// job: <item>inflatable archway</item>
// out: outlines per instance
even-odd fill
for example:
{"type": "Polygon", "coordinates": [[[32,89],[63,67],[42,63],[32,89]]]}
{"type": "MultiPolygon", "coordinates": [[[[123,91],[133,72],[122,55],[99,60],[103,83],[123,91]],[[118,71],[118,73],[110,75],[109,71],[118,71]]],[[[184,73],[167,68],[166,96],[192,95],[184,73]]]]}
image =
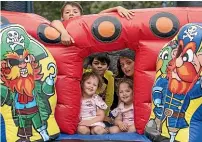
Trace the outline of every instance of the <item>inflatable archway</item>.
{"type": "Polygon", "coordinates": [[[63,23],[67,30],[75,40],[75,44],[67,48],[62,45],[58,44],[60,40],[58,31],[48,26],[49,22],[41,17],[31,14],[16,13],[6,12],[2,12],[3,19],[2,23],[18,23],[24,26],[28,33],[43,43],[50,51],[56,60],[58,68],[58,77],[56,85],[58,97],[58,103],[56,107],[56,112],[55,114],[57,122],[62,132],[70,134],[75,133],[79,118],[80,98],[81,98],[80,83],[82,72],[82,63],[83,59],[92,53],[99,52],[119,50],[128,47],[136,52],[136,58],[134,82],[134,103],[135,109],[134,113],[136,126],[138,134],[143,134],[146,123],[148,122],[151,110],[151,93],[155,75],[156,60],[159,52],[163,45],[172,39],[177,33],[180,27],[190,22],[202,22],[202,17],[200,16],[202,13],[202,8],[162,8],[158,9],[147,9],[135,10],[136,12],[135,17],[129,21],[120,17],[116,14],[110,13],[112,14],[92,15],[79,17],[63,23]],[[17,18],[16,14],[22,15],[17,18]]]}

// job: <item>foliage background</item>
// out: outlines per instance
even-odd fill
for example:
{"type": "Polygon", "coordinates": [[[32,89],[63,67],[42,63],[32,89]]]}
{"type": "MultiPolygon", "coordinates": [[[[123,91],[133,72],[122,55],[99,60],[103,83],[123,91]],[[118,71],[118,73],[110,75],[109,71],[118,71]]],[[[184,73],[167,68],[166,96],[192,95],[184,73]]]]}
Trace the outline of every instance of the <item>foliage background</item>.
{"type": "MultiPolygon", "coordinates": [[[[173,6],[174,2],[168,1],[163,1],[165,2],[159,1],[78,1],[78,3],[80,3],[83,8],[84,12],[85,15],[90,14],[94,14],[98,13],[103,10],[109,8],[117,6],[122,6],[128,9],[150,8],[155,8],[162,7],[165,3],[167,7],[173,6]]],[[[64,3],[64,1],[34,1],[34,13],[35,13],[42,16],[51,21],[55,19],[60,19],[60,10],[62,6],[64,3]]]]}

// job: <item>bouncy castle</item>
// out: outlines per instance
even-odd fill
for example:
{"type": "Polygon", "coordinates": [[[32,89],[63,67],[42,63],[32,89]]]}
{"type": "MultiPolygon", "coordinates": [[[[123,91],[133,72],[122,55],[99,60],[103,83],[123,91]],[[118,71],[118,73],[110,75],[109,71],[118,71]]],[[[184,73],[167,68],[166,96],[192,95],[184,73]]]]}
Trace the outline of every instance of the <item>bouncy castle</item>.
{"type": "Polygon", "coordinates": [[[71,19],[67,22],[62,22],[65,28],[75,40],[75,44],[69,47],[60,44],[60,35],[57,30],[49,26],[50,22],[44,18],[38,15],[25,13],[2,11],[1,18],[1,130],[1,139],[4,141],[18,141],[22,140],[35,141],[40,140],[44,141],[57,139],[83,139],[136,141],[188,141],[193,142],[202,140],[200,132],[202,128],[202,119],[201,98],[202,94],[201,83],[202,59],[201,53],[202,49],[202,8],[156,8],[154,9],[141,9],[135,10],[135,15],[132,20],[121,18],[118,14],[114,13],[87,15],[71,19]],[[79,116],[81,96],[81,90],[80,83],[83,71],[83,60],[92,53],[99,52],[109,52],[123,49],[128,48],[135,51],[134,86],[134,124],[138,133],[126,134],[109,134],[101,135],[96,137],[92,135],[82,136],[75,134],[79,120],[79,116]],[[16,74],[17,71],[21,73],[16,74]]]}

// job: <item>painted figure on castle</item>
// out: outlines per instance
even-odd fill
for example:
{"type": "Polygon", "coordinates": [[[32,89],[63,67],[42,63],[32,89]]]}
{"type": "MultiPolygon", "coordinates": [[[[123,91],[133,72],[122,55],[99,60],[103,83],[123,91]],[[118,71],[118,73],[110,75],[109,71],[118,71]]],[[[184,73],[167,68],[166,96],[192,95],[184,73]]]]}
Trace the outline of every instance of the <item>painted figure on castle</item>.
{"type": "Polygon", "coordinates": [[[185,114],[187,110],[192,99],[196,99],[202,97],[202,92],[201,83],[202,79],[201,75],[202,67],[202,44],[201,46],[202,38],[202,24],[188,24],[182,27],[175,39],[171,41],[168,45],[161,50],[157,63],[157,72],[161,71],[160,75],[156,79],[154,86],[153,85],[152,95],[154,107],[153,111],[155,118],[150,120],[147,125],[146,129],[149,131],[149,128],[154,128],[160,136],[162,130],[162,126],[165,121],[170,137],[170,142],[175,141],[175,138],[180,129],[186,128],[189,126],[185,118],[185,114]]]}
{"type": "Polygon", "coordinates": [[[29,142],[32,135],[32,127],[40,134],[43,141],[47,141],[51,139],[48,133],[47,129],[48,125],[47,121],[52,111],[50,106],[49,99],[55,92],[55,81],[57,70],[55,63],[51,62],[46,67],[49,72],[46,77],[42,71],[42,66],[40,63],[41,60],[47,58],[48,54],[44,48],[43,45],[27,34],[24,28],[19,25],[15,24],[10,25],[2,26],[0,35],[1,41],[1,91],[1,106],[7,105],[11,107],[13,120],[15,124],[18,129],[17,136],[19,137],[18,142],[29,142]]]}

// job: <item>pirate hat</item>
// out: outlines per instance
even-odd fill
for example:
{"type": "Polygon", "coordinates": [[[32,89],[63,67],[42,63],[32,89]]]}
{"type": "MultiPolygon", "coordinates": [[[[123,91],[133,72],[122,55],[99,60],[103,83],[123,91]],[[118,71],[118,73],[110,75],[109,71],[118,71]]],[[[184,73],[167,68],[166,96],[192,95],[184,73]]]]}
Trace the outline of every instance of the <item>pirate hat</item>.
{"type": "Polygon", "coordinates": [[[183,41],[184,45],[184,47],[191,42],[194,42],[196,45],[196,51],[194,52],[198,53],[196,52],[201,52],[202,50],[202,24],[198,23],[191,23],[187,24],[181,28],[178,34],[178,41],[181,40],[183,41]]]}
{"type": "Polygon", "coordinates": [[[17,24],[9,24],[5,26],[2,26],[1,29],[0,34],[1,44],[0,43],[1,51],[0,53],[1,55],[1,60],[3,60],[6,58],[6,54],[7,54],[10,52],[15,52],[20,49],[26,49],[30,52],[29,53],[33,55],[37,61],[47,57],[48,55],[43,45],[39,43],[39,42],[29,35],[28,34],[22,26],[17,24]]]}

